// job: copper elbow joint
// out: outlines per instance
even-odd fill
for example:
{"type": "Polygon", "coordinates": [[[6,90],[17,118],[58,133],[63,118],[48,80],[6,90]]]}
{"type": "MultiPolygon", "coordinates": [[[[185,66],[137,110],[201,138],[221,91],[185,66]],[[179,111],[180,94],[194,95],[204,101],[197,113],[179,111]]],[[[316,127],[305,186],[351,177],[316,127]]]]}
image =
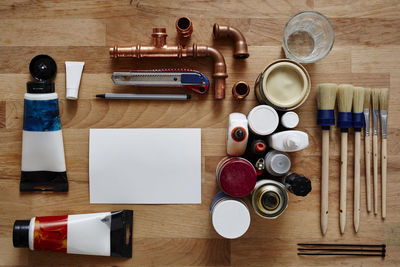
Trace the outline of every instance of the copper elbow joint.
{"type": "Polygon", "coordinates": [[[190,37],[193,31],[193,25],[191,19],[187,17],[180,17],[182,18],[178,18],[175,24],[176,29],[179,36],[180,37],[186,38],[190,37]]]}
{"type": "Polygon", "coordinates": [[[215,23],[213,27],[213,34],[215,39],[226,37],[231,37],[234,41],[234,57],[240,59],[248,58],[249,56],[247,43],[245,38],[243,34],[237,29],[236,28],[224,25],[218,25],[220,24],[215,23]]]}
{"type": "Polygon", "coordinates": [[[246,82],[242,81],[239,81],[235,83],[232,88],[232,94],[235,100],[240,100],[244,99],[248,95],[250,91],[250,87],[246,82]]]}

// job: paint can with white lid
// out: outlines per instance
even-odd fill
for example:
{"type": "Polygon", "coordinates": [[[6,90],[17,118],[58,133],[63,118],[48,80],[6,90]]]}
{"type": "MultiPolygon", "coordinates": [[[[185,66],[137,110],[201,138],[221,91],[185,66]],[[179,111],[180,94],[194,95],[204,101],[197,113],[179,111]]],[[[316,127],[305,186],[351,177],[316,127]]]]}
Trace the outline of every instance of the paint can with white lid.
{"type": "Polygon", "coordinates": [[[257,180],[257,174],[255,169],[253,165],[247,160],[243,158],[239,157],[224,157],[218,164],[216,170],[216,176],[217,182],[221,190],[228,195],[235,197],[243,197],[249,195],[253,190],[257,180]]]}
{"type": "Polygon", "coordinates": [[[284,212],[287,207],[289,197],[284,185],[278,182],[273,180],[265,179],[257,182],[251,198],[253,208],[256,214],[263,218],[274,219],[280,216],[284,212]]]}
{"type": "Polygon", "coordinates": [[[291,161],[289,155],[286,153],[275,150],[271,150],[266,154],[265,159],[265,168],[268,173],[274,176],[282,176],[286,175],[289,171],[291,167],[291,161]]]}
{"type": "Polygon", "coordinates": [[[249,113],[247,117],[248,121],[248,125],[250,129],[253,133],[258,135],[265,136],[273,133],[277,129],[279,122],[279,117],[276,111],[273,107],[266,105],[258,105],[252,109],[249,113]]]}
{"type": "Polygon", "coordinates": [[[219,193],[215,195],[211,202],[210,207],[211,222],[216,232],[221,236],[225,238],[232,239],[238,238],[245,234],[248,229],[250,225],[250,213],[248,208],[245,202],[241,199],[235,199],[227,195],[223,192],[219,192],[219,193]]]}

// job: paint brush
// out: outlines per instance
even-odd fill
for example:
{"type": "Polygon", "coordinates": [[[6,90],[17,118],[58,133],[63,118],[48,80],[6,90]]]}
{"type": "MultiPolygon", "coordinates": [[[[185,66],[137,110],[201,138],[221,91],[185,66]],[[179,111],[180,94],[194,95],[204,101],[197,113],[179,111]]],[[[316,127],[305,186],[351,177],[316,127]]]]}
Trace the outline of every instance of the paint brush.
{"type": "Polygon", "coordinates": [[[382,139],[381,148],[381,155],[382,159],[381,163],[382,189],[382,219],[386,218],[386,198],[387,176],[387,131],[388,109],[388,88],[384,88],[380,90],[379,101],[380,108],[381,130],[381,135],[382,139]]]}
{"type": "Polygon", "coordinates": [[[330,126],[335,125],[335,117],[334,110],[336,98],[337,84],[327,83],[317,85],[317,105],[318,109],[317,120],[317,124],[322,127],[322,157],[321,180],[321,230],[323,235],[325,235],[327,230],[328,224],[328,199],[329,169],[329,136],[330,126]]]}
{"type": "Polygon", "coordinates": [[[348,84],[342,84],[338,86],[338,127],[341,128],[341,160],[340,183],[340,230],[343,235],[345,227],[346,221],[346,208],[347,186],[347,159],[348,137],[348,128],[352,128],[352,107],[353,91],[354,89],[352,85],[348,84]]]}
{"type": "Polygon", "coordinates": [[[360,190],[360,168],[361,170],[360,161],[360,152],[361,134],[361,130],[364,125],[363,111],[364,97],[364,88],[360,87],[354,87],[353,102],[353,116],[352,118],[353,122],[353,126],[355,134],[354,160],[354,198],[353,219],[355,232],[357,233],[359,228],[360,220],[360,197],[361,199],[360,190]]]}
{"type": "Polygon", "coordinates": [[[370,109],[371,89],[369,88],[365,88],[364,91],[364,102],[363,107],[364,105],[363,114],[364,112],[365,130],[365,165],[366,187],[366,193],[367,207],[367,211],[370,212],[371,210],[371,175],[371,150],[370,123],[370,109]]]}
{"type": "Polygon", "coordinates": [[[378,112],[379,106],[379,89],[373,89],[372,92],[372,106],[373,110],[372,114],[373,124],[373,181],[374,203],[374,214],[376,215],[378,212],[378,152],[378,116],[379,110],[378,112]]]}

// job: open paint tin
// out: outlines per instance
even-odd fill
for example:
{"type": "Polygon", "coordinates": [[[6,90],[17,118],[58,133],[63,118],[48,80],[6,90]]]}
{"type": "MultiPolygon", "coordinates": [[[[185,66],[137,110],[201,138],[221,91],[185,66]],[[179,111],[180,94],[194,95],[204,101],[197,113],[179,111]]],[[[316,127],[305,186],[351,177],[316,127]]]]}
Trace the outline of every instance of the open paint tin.
{"type": "Polygon", "coordinates": [[[306,100],[310,92],[311,84],[310,76],[305,68],[300,64],[294,61],[287,59],[280,59],[267,66],[257,79],[254,87],[256,96],[259,103],[270,105],[279,110],[293,110],[301,106],[306,100]]]}
{"type": "Polygon", "coordinates": [[[249,195],[253,190],[257,180],[257,174],[255,169],[253,165],[247,160],[243,158],[237,157],[226,157],[221,160],[217,166],[216,170],[216,174],[217,182],[222,191],[229,195],[233,197],[243,197],[249,195]]]}
{"type": "Polygon", "coordinates": [[[245,234],[248,229],[250,225],[250,213],[248,208],[246,204],[243,200],[230,197],[223,192],[219,192],[219,193],[215,195],[210,204],[210,209],[211,221],[216,232],[220,235],[225,238],[232,239],[237,238],[245,234]]]}

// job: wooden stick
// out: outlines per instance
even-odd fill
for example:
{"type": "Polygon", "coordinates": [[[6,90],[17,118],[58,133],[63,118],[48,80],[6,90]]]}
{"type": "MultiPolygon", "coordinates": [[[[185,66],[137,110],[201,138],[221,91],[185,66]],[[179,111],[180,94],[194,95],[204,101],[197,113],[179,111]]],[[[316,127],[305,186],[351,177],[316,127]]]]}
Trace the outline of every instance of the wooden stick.
{"type": "Polygon", "coordinates": [[[347,187],[347,161],[348,133],[346,132],[342,132],[341,135],[341,161],[340,182],[340,230],[342,235],[344,232],[346,221],[346,209],[347,187]]]}
{"type": "Polygon", "coordinates": [[[374,201],[374,213],[375,215],[378,214],[378,137],[377,135],[373,135],[373,176],[374,174],[373,181],[374,201]]]}
{"type": "Polygon", "coordinates": [[[354,211],[353,209],[354,214],[353,218],[354,222],[354,228],[356,233],[358,232],[360,221],[360,197],[361,199],[360,190],[360,167],[361,169],[360,162],[360,148],[361,136],[361,132],[357,131],[355,131],[355,140],[354,161],[354,211]]]}
{"type": "Polygon", "coordinates": [[[382,164],[381,168],[382,172],[382,217],[383,219],[386,218],[386,197],[387,177],[387,139],[382,139],[382,160],[381,164],[382,164]]]}
{"type": "Polygon", "coordinates": [[[365,136],[365,165],[366,185],[366,189],[367,207],[367,211],[370,212],[371,210],[372,203],[371,194],[371,143],[371,137],[369,136],[365,136]]]}
{"type": "Polygon", "coordinates": [[[321,230],[324,236],[326,234],[328,225],[328,197],[329,189],[328,191],[329,179],[329,130],[322,130],[322,162],[321,195],[321,230]]]}

